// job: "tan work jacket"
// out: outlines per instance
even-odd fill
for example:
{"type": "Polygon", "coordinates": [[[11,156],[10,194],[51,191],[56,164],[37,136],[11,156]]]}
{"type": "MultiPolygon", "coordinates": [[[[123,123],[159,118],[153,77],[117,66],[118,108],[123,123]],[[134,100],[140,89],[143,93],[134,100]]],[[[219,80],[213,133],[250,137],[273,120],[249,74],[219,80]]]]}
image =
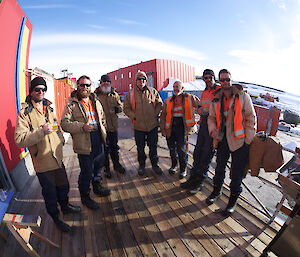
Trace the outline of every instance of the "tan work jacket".
{"type": "Polygon", "coordinates": [[[114,132],[118,130],[118,116],[117,114],[122,112],[123,108],[120,98],[117,92],[113,89],[110,93],[106,94],[102,93],[101,90],[98,89],[96,92],[104,110],[106,121],[107,131],[112,132],[114,132]]]}
{"type": "MultiPolygon", "coordinates": [[[[70,102],[65,106],[62,117],[61,122],[61,126],[63,130],[70,133],[72,137],[73,141],[73,149],[75,153],[88,155],[91,151],[91,144],[90,133],[84,131],[83,127],[88,121],[85,112],[78,99],[76,93],[70,102]]],[[[96,114],[99,121],[100,134],[104,142],[106,142],[106,137],[105,118],[102,106],[100,102],[97,98],[95,94],[92,93],[90,96],[90,100],[91,100],[95,108],[96,114]]]]}
{"type": "Polygon", "coordinates": [[[44,172],[58,169],[62,167],[64,137],[60,129],[49,134],[45,135],[43,131],[42,126],[48,122],[52,124],[57,121],[56,115],[50,105],[52,103],[44,98],[44,103],[46,110],[46,116],[36,108],[35,108],[31,102],[22,104],[23,107],[18,114],[15,131],[15,141],[18,147],[23,148],[28,148],[32,158],[34,168],[36,172],[44,172]]]}
{"type": "Polygon", "coordinates": [[[128,92],[125,98],[124,103],[124,112],[133,122],[134,129],[141,131],[148,132],[155,128],[159,126],[158,120],[162,107],[162,101],[157,90],[153,88],[153,98],[151,91],[147,86],[143,91],[135,85],[134,89],[134,99],[131,98],[131,92],[128,92]],[[135,106],[133,108],[133,100],[134,100],[135,106]]]}

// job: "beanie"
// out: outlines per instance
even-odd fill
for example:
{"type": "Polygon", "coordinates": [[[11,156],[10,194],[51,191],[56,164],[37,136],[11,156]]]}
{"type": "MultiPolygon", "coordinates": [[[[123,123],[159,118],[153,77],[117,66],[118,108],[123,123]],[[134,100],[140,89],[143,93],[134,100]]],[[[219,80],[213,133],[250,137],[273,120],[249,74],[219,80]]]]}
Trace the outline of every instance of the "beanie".
{"type": "Polygon", "coordinates": [[[29,89],[30,94],[34,89],[36,86],[41,85],[45,86],[46,90],[47,90],[46,80],[45,82],[44,78],[40,77],[36,77],[31,81],[29,89]]]}
{"type": "Polygon", "coordinates": [[[135,77],[135,81],[137,81],[138,78],[142,78],[143,76],[147,81],[147,76],[145,72],[144,71],[140,71],[136,73],[135,77]]]}
{"type": "Polygon", "coordinates": [[[104,74],[103,76],[102,74],[100,81],[99,79],[100,83],[105,82],[111,82],[110,76],[108,74],[104,74]]]}
{"type": "Polygon", "coordinates": [[[213,70],[209,69],[205,69],[203,72],[203,77],[206,75],[210,75],[215,78],[215,74],[214,74],[213,70]]]}

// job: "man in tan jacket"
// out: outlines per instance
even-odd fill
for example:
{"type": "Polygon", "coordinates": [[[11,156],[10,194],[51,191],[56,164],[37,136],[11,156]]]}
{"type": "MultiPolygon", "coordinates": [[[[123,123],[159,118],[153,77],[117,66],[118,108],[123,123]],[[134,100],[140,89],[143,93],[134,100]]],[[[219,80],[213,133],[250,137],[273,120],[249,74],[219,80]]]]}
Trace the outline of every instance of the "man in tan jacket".
{"type": "Polygon", "coordinates": [[[225,215],[229,215],[234,212],[234,210],[238,197],[242,190],[241,184],[243,177],[243,173],[248,157],[249,145],[252,141],[256,132],[256,115],[250,96],[244,92],[241,86],[237,85],[232,85],[231,73],[225,69],[219,71],[219,81],[222,87],[218,92],[215,99],[210,106],[208,121],[208,127],[210,136],[214,139],[214,146],[217,147],[217,164],[213,181],[214,185],[214,189],[210,196],[206,199],[207,204],[211,204],[215,202],[221,194],[222,186],[224,182],[226,164],[231,154],[231,177],[230,190],[231,192],[228,204],[224,212],[225,215]]]}
{"type": "Polygon", "coordinates": [[[119,159],[118,133],[118,116],[117,114],[122,112],[123,106],[119,96],[115,89],[111,87],[111,81],[110,76],[106,74],[101,76],[100,85],[95,91],[101,103],[105,113],[106,121],[107,129],[106,127],[107,137],[107,146],[105,154],[105,165],[104,172],[108,178],[111,178],[112,176],[110,169],[109,160],[109,153],[113,164],[115,170],[122,174],[126,172],[125,168],[120,164],[119,159]]]}
{"type": "Polygon", "coordinates": [[[145,163],[146,159],[145,150],[146,141],[149,148],[149,155],[151,162],[153,170],[158,174],[162,174],[162,171],[158,164],[157,146],[158,140],[158,118],[162,108],[162,101],[157,90],[152,87],[146,86],[147,77],[146,72],[140,71],[136,73],[135,79],[136,85],[132,88],[130,90],[126,96],[124,102],[124,113],[132,120],[134,128],[135,141],[137,146],[139,167],[138,174],[141,176],[145,174],[145,163]]]}
{"type": "Polygon", "coordinates": [[[18,115],[15,132],[15,143],[21,148],[28,147],[39,182],[42,188],[42,193],[48,214],[51,216],[54,222],[61,231],[66,232],[70,232],[70,226],[63,221],[58,210],[57,203],[59,203],[61,210],[64,214],[81,212],[81,208],[70,204],[68,198],[69,188],[69,184],[65,168],[62,161],[63,157],[63,150],[64,138],[60,129],[57,124],[57,119],[53,110],[50,106],[51,102],[44,98],[47,88],[46,81],[40,77],[36,77],[31,82],[29,90],[29,94],[26,98],[26,102],[23,106],[18,115]]]}
{"type": "Polygon", "coordinates": [[[82,203],[91,209],[95,210],[99,208],[99,204],[90,197],[90,183],[92,183],[94,193],[101,196],[106,196],[110,194],[110,190],[101,186],[101,177],[100,172],[104,165],[104,161],[105,157],[104,150],[106,138],[105,119],[101,103],[97,98],[95,94],[91,93],[91,81],[88,76],[82,75],[77,82],[78,89],[71,101],[66,106],[63,113],[61,121],[61,125],[64,131],[71,133],[73,141],[73,150],[77,153],[81,170],[79,175],[78,184],[82,203]]]}
{"type": "Polygon", "coordinates": [[[197,127],[196,129],[195,111],[200,105],[200,101],[198,97],[187,93],[183,92],[184,87],[181,81],[175,81],[173,85],[173,96],[168,97],[164,103],[160,121],[161,132],[163,136],[166,136],[168,148],[169,148],[172,163],[168,173],[174,174],[176,170],[177,163],[178,163],[177,159],[179,159],[179,163],[180,171],[179,177],[180,179],[184,178],[187,174],[186,168],[188,159],[186,143],[186,137],[190,134],[196,133],[197,127]]]}

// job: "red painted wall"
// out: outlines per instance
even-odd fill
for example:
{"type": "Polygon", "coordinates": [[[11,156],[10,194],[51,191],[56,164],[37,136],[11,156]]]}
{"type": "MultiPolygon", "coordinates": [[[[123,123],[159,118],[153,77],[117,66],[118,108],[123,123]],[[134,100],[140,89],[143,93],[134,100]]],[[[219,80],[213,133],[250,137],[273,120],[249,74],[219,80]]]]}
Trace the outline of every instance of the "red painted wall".
{"type": "Polygon", "coordinates": [[[195,81],[195,69],[193,66],[177,61],[173,60],[155,59],[148,61],[139,63],[131,66],[125,67],[115,71],[108,73],[110,75],[112,82],[112,86],[116,88],[118,92],[122,93],[124,92],[128,92],[130,83],[133,86],[135,83],[135,75],[139,70],[147,72],[148,77],[148,82],[150,82],[149,76],[153,78],[153,85],[156,89],[161,90],[169,77],[178,78],[184,82],[195,81]]]}
{"type": "MultiPolygon", "coordinates": [[[[21,149],[16,146],[14,140],[14,133],[17,114],[15,90],[16,53],[17,51],[20,28],[23,17],[26,17],[16,0],[2,0],[0,4],[0,33],[1,41],[0,54],[1,58],[0,67],[0,86],[1,84],[0,119],[1,123],[0,128],[0,148],[8,171],[11,171],[17,164],[20,160],[21,149]]],[[[31,37],[32,25],[27,18],[26,20],[26,24],[30,31],[29,39],[31,37]]],[[[30,40],[27,48],[27,53],[29,53],[30,40]]],[[[28,59],[25,66],[28,67],[28,59]]],[[[25,85],[28,89],[28,84],[25,85]]]]}

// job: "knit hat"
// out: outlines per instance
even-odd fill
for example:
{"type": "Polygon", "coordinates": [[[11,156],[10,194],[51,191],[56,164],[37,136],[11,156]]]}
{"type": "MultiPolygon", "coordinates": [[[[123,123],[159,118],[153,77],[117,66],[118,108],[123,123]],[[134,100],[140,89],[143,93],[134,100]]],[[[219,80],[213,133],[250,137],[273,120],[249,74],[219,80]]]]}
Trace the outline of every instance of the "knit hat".
{"type": "Polygon", "coordinates": [[[45,86],[46,90],[47,90],[46,80],[45,82],[44,78],[40,77],[36,77],[31,81],[29,89],[30,94],[34,89],[36,86],[41,85],[45,86]]]}
{"type": "Polygon", "coordinates": [[[205,69],[203,72],[203,77],[206,75],[210,75],[215,78],[215,74],[214,74],[213,70],[209,69],[205,69]]]}
{"type": "Polygon", "coordinates": [[[100,81],[99,79],[100,83],[105,82],[111,82],[110,76],[108,74],[104,74],[103,76],[102,74],[100,81]]]}
{"type": "Polygon", "coordinates": [[[144,71],[140,71],[136,73],[135,77],[135,81],[137,81],[138,78],[142,78],[143,76],[147,81],[147,76],[145,72],[144,71]]]}

